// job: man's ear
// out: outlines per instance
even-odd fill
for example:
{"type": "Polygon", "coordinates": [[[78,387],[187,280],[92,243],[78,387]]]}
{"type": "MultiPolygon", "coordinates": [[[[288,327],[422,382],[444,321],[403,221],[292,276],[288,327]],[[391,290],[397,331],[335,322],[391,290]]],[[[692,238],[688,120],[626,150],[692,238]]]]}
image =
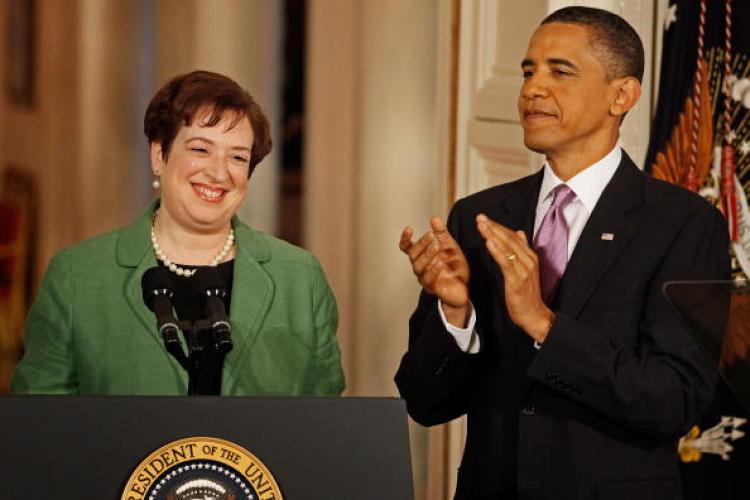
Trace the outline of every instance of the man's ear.
{"type": "Polygon", "coordinates": [[[639,81],[633,77],[627,77],[622,79],[618,79],[617,84],[615,97],[610,107],[610,113],[614,116],[622,117],[631,109],[635,106],[639,99],[641,94],[641,86],[639,81]]]}
{"type": "Polygon", "coordinates": [[[165,161],[163,156],[163,152],[161,144],[157,142],[152,142],[150,145],[150,158],[153,175],[157,177],[161,175],[162,169],[164,165],[165,161]]]}

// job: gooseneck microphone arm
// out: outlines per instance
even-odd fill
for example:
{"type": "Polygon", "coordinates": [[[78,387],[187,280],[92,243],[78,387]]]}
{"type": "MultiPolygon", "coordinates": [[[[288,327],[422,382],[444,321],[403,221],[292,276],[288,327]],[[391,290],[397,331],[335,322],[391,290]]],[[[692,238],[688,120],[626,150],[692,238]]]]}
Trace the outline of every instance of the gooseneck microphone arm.
{"type": "Polygon", "coordinates": [[[224,304],[227,294],[225,285],[221,276],[216,268],[212,267],[201,268],[191,279],[204,312],[203,318],[192,321],[178,321],[175,316],[172,299],[174,295],[175,287],[172,276],[168,270],[160,265],[145,271],[142,280],[143,298],[146,305],[155,313],[157,330],[163,340],[165,348],[188,373],[188,395],[220,395],[223,368],[225,357],[232,350],[231,327],[224,304]],[[187,347],[187,355],[180,339],[180,331],[187,347]]]}
{"type": "Polygon", "coordinates": [[[168,271],[162,267],[158,266],[146,271],[141,281],[144,301],[148,308],[154,312],[156,316],[158,333],[162,339],[166,350],[175,358],[184,369],[188,370],[188,359],[183,349],[179,336],[177,321],[173,311],[172,299],[174,286],[168,271]]]}
{"type": "Polygon", "coordinates": [[[227,296],[225,283],[219,271],[214,267],[203,267],[193,276],[205,314],[204,327],[198,329],[198,341],[201,351],[201,363],[196,372],[195,383],[197,390],[204,394],[219,394],[221,390],[221,383],[224,361],[227,354],[232,350],[233,346],[231,339],[231,326],[227,316],[224,301],[227,296]]]}
{"type": "Polygon", "coordinates": [[[223,281],[218,271],[214,268],[201,269],[199,278],[202,290],[201,295],[212,331],[214,348],[219,353],[225,354],[231,351],[233,347],[231,336],[231,326],[225,310],[224,301],[227,295],[223,281]]]}

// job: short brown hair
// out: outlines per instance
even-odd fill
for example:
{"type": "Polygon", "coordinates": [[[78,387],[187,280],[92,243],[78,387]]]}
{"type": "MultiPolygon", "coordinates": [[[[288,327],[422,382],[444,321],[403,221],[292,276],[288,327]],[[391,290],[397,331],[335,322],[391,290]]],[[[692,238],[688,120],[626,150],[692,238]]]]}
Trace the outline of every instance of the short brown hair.
{"type": "Polygon", "coordinates": [[[144,133],[150,143],[157,143],[161,144],[164,160],[168,157],[173,141],[181,127],[191,125],[198,111],[205,108],[211,110],[211,116],[201,125],[211,127],[219,123],[226,111],[233,111],[237,115],[230,125],[230,129],[245,117],[249,120],[254,136],[250,161],[250,172],[272,150],[272,143],[269,122],[259,106],[248,92],[231,79],[221,74],[205,71],[194,71],[173,78],[161,87],[155,94],[146,110],[144,118],[144,133]]]}
{"type": "Polygon", "coordinates": [[[589,32],[589,41],[592,48],[603,65],[609,79],[628,77],[635,77],[641,83],[644,71],[644,50],[642,42],[636,30],[626,21],[621,17],[613,13],[602,9],[580,6],[572,6],[560,9],[547,16],[540,24],[559,23],[574,24],[586,27],[589,32]]]}

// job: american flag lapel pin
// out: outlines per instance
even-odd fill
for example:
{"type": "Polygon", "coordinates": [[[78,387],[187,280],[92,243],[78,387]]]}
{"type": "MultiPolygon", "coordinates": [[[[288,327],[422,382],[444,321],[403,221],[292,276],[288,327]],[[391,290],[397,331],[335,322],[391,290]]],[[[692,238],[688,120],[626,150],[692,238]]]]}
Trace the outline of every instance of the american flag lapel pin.
{"type": "Polygon", "coordinates": [[[601,238],[601,240],[608,241],[613,241],[614,239],[614,234],[605,232],[606,233],[602,233],[601,238]]]}

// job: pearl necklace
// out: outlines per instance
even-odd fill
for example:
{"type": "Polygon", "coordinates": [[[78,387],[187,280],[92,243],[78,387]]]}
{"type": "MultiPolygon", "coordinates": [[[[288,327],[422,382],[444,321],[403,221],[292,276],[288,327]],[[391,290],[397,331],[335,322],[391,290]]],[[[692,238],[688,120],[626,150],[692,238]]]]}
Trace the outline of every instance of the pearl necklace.
{"type": "MultiPolygon", "coordinates": [[[[156,238],[154,223],[152,220],[151,231],[151,238],[153,249],[158,260],[162,262],[169,270],[179,276],[190,277],[196,273],[197,269],[185,269],[175,264],[169,260],[159,245],[156,238]]],[[[230,229],[228,236],[220,252],[210,261],[209,266],[215,267],[224,260],[231,250],[235,239],[234,230],[230,229]]]]}

